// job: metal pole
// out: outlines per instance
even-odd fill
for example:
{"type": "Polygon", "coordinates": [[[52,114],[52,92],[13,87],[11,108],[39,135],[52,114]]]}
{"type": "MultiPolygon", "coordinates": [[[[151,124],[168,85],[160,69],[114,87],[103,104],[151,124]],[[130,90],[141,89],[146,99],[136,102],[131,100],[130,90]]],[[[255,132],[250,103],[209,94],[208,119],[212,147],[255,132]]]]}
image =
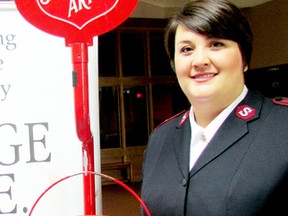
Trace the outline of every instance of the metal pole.
{"type": "Polygon", "coordinates": [[[89,97],[88,74],[88,48],[86,43],[76,43],[71,45],[72,51],[73,75],[74,99],[75,106],[76,128],[78,137],[80,141],[82,141],[83,170],[86,173],[83,178],[83,185],[84,207],[84,215],[96,215],[95,190],[95,176],[87,173],[90,172],[94,172],[94,155],[93,136],[91,132],[90,124],[89,105],[89,97]]]}

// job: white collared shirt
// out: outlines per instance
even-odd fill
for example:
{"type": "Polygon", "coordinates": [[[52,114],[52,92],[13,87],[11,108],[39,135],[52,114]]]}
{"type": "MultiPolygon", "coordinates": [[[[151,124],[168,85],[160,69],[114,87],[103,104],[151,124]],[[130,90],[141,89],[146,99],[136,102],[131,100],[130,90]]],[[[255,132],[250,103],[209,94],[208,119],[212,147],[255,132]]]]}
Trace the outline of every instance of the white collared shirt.
{"type": "Polygon", "coordinates": [[[196,123],[194,116],[193,107],[192,105],[190,111],[189,115],[191,130],[190,151],[190,162],[189,166],[190,170],[191,170],[202,153],[219,128],[228,116],[234,109],[244,98],[247,94],[248,90],[246,86],[244,86],[242,93],[239,95],[237,99],[226,108],[211,122],[209,124],[206,128],[202,128],[201,126],[196,123]]]}

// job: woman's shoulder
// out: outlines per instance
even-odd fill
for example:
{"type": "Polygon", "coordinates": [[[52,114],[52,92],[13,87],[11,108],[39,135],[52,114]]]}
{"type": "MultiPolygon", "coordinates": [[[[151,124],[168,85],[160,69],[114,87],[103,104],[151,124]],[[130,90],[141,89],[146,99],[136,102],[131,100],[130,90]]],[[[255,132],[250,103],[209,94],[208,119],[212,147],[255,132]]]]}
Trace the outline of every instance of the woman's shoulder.
{"type": "Polygon", "coordinates": [[[173,125],[178,126],[182,126],[186,121],[189,117],[189,111],[191,110],[184,110],[180,112],[173,116],[172,116],[169,118],[160,123],[153,131],[154,132],[163,127],[164,126],[173,125]]]}
{"type": "MultiPolygon", "coordinates": [[[[273,98],[265,98],[262,109],[264,114],[265,113],[267,113],[267,118],[265,119],[266,123],[268,120],[271,124],[275,123],[275,127],[282,126],[288,127],[288,97],[275,97],[273,98]]],[[[265,114],[263,115],[266,116],[265,114]]]]}
{"type": "Polygon", "coordinates": [[[275,105],[283,106],[288,108],[288,97],[284,97],[278,96],[272,99],[272,100],[275,105]]]}

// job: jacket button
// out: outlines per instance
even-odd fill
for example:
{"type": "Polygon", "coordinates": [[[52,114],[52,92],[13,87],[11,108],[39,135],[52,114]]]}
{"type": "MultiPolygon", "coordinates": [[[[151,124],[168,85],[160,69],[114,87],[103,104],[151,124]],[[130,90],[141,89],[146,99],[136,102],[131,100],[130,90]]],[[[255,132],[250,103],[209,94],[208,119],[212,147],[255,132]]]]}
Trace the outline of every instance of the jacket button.
{"type": "Polygon", "coordinates": [[[182,182],[182,186],[185,187],[186,187],[187,183],[186,179],[183,179],[182,182]]]}

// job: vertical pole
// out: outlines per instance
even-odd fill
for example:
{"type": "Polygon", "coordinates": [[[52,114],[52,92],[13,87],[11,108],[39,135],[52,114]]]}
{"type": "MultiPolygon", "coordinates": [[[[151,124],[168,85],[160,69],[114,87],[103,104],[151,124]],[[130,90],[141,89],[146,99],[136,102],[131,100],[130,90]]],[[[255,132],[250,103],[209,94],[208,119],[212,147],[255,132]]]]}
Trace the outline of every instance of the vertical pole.
{"type": "MultiPolygon", "coordinates": [[[[88,74],[88,48],[86,43],[76,43],[71,45],[72,51],[73,75],[74,99],[75,107],[76,127],[78,138],[82,143],[83,169],[86,172],[94,172],[94,157],[93,136],[91,132],[90,124],[89,105],[89,97],[88,74]]],[[[83,185],[84,207],[84,215],[96,215],[95,190],[95,179],[94,175],[88,174],[83,176],[83,185]]]]}

